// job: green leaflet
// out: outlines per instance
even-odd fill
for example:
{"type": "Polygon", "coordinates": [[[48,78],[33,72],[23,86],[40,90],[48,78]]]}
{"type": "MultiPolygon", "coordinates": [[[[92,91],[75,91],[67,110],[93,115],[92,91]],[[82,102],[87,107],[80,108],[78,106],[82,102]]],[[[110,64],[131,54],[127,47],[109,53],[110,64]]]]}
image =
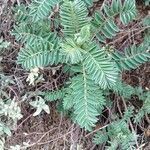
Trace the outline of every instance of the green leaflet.
{"type": "Polygon", "coordinates": [[[23,42],[21,43],[26,43],[30,45],[37,44],[37,43],[44,44],[49,44],[50,46],[54,45],[51,43],[56,42],[56,34],[54,33],[50,33],[48,25],[48,21],[47,23],[41,23],[41,25],[39,24],[33,24],[32,26],[28,24],[22,23],[24,24],[20,24],[20,26],[15,26],[13,31],[12,34],[13,35],[15,36],[17,40],[23,42]],[[45,26],[45,28],[43,31],[42,27],[45,26]]]}
{"type": "Polygon", "coordinates": [[[27,69],[28,70],[38,67],[42,67],[47,66],[50,62],[51,60],[49,59],[51,55],[51,52],[49,46],[45,45],[38,45],[32,46],[28,45],[26,48],[22,49],[21,50],[18,55],[18,64],[21,64],[23,68],[27,69]]]}
{"type": "Polygon", "coordinates": [[[51,91],[43,93],[44,95],[44,99],[48,101],[55,101],[61,99],[63,99],[65,95],[65,90],[64,89],[60,89],[62,90],[51,91]]]}
{"type": "Polygon", "coordinates": [[[61,7],[60,14],[62,26],[64,27],[63,32],[65,35],[66,36],[72,36],[77,33],[79,33],[81,28],[86,25],[87,25],[88,21],[87,16],[87,12],[88,14],[86,6],[84,2],[80,0],[75,0],[73,1],[65,1],[61,7]]]}
{"type": "Polygon", "coordinates": [[[87,72],[90,76],[92,80],[94,80],[97,85],[98,83],[100,87],[104,89],[109,88],[115,85],[116,80],[118,76],[118,72],[114,63],[108,58],[107,57],[105,53],[103,48],[99,48],[93,44],[91,45],[89,50],[86,54],[84,58],[84,62],[85,68],[87,72]]]}
{"type": "Polygon", "coordinates": [[[74,40],[70,39],[66,39],[66,42],[61,44],[61,50],[62,54],[66,57],[66,63],[68,62],[72,64],[75,64],[80,62],[80,60],[81,62],[83,58],[82,53],[83,50],[79,47],[81,46],[78,46],[74,40]]]}
{"type": "Polygon", "coordinates": [[[32,16],[32,20],[35,22],[40,21],[38,20],[43,19],[47,17],[48,17],[48,16],[52,9],[50,8],[53,7],[62,0],[33,0],[33,1],[30,6],[30,16],[32,16]]]}
{"type": "Polygon", "coordinates": [[[94,32],[93,31],[94,36],[96,35],[100,42],[105,42],[106,38],[111,39],[115,36],[117,35],[117,34],[120,30],[116,23],[115,24],[115,19],[119,14],[120,21],[125,25],[127,24],[134,19],[135,19],[137,12],[135,5],[135,1],[125,0],[125,1],[123,4],[121,0],[113,0],[111,4],[110,5],[106,4],[104,6],[102,11],[98,12],[96,12],[93,20],[92,21],[93,28],[94,32]],[[102,37],[104,38],[99,38],[102,37]]]}
{"type": "Polygon", "coordinates": [[[123,24],[128,24],[131,20],[135,19],[137,13],[135,4],[135,0],[129,1],[131,0],[125,0],[122,10],[122,12],[120,14],[120,20],[121,20],[123,24]]]}
{"type": "Polygon", "coordinates": [[[112,54],[113,59],[115,60],[117,64],[119,69],[122,70],[128,70],[137,68],[138,66],[145,62],[149,61],[150,57],[149,48],[149,41],[146,41],[143,43],[138,47],[134,45],[126,49],[124,54],[120,52],[119,51],[112,54]]]}
{"type": "Polygon", "coordinates": [[[93,126],[94,128],[96,121],[97,123],[97,116],[99,115],[98,111],[99,109],[102,110],[105,103],[105,100],[103,96],[102,92],[97,85],[95,85],[91,79],[88,76],[85,71],[84,65],[83,67],[82,72],[83,73],[76,76],[71,79],[72,84],[71,82],[70,88],[72,88],[72,92],[70,95],[70,100],[72,100],[74,104],[74,108],[75,120],[80,126],[85,128],[87,130],[91,130],[93,126]]]}

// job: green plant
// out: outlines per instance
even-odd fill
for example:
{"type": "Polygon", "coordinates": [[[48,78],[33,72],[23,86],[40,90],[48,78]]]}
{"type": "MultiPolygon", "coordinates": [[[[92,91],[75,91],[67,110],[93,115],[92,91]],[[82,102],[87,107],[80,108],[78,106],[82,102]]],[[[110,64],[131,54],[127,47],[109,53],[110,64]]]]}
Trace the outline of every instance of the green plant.
{"type": "Polygon", "coordinates": [[[115,22],[115,17],[119,16],[120,21],[124,24],[124,25],[129,23],[131,21],[136,17],[137,12],[134,0],[133,1],[125,0],[125,2],[123,3],[119,0],[113,0],[111,4],[112,5],[109,5],[105,4],[103,8],[104,12],[103,11],[97,12],[96,11],[95,16],[93,20],[92,19],[92,23],[94,27],[94,33],[96,33],[96,37],[97,37],[99,41],[104,42],[105,42],[106,38],[113,38],[120,30],[116,23],[115,22]]]}
{"type": "Polygon", "coordinates": [[[34,101],[30,102],[30,105],[34,107],[35,109],[36,107],[36,112],[32,115],[35,116],[36,116],[40,114],[43,109],[46,113],[50,114],[48,113],[50,113],[49,106],[45,104],[45,100],[41,97],[36,97],[38,98],[34,101]]]}
{"type": "Polygon", "coordinates": [[[9,136],[11,136],[11,130],[13,130],[15,125],[16,125],[18,120],[22,118],[21,110],[20,107],[19,107],[17,102],[15,102],[15,99],[11,100],[12,99],[7,100],[1,99],[1,96],[0,99],[0,146],[1,150],[5,149],[4,148],[4,144],[5,142],[4,137],[9,136]]]}
{"type": "MultiPolygon", "coordinates": [[[[111,51],[107,50],[107,46],[101,45],[105,43],[107,39],[111,39],[118,34],[117,33],[122,31],[116,22],[116,18],[124,26],[136,18],[137,11],[135,1],[126,0],[123,2],[120,0],[114,0],[110,3],[105,3],[100,11],[94,12],[94,16],[88,16],[88,4],[92,5],[92,1],[84,0],[47,0],[43,1],[39,0],[31,3],[29,7],[22,6],[16,9],[16,24],[12,33],[18,41],[22,42],[24,46],[19,52],[17,62],[21,66],[32,73],[28,79],[28,81],[32,84],[38,75],[36,71],[33,75],[33,69],[43,69],[44,67],[61,65],[69,69],[66,70],[69,75],[68,82],[64,83],[64,87],[57,87],[55,91],[44,91],[40,96],[41,103],[38,99],[30,104],[38,109],[34,115],[39,114],[43,109],[49,113],[49,110],[44,101],[53,101],[60,99],[63,104],[63,109],[72,111],[73,121],[77,123],[83,128],[90,131],[95,127],[98,117],[102,112],[105,106],[107,106],[106,95],[112,93],[109,91],[113,91],[124,98],[129,99],[135,92],[134,88],[122,82],[121,77],[122,71],[134,69],[143,63],[148,62],[150,57],[149,48],[149,41],[145,40],[140,46],[132,45],[123,52],[116,50],[111,51]]],[[[102,138],[101,142],[105,142],[108,137],[112,139],[110,142],[114,142],[114,149],[118,147],[119,143],[126,149],[128,143],[132,142],[131,137],[134,135],[130,131],[127,124],[127,120],[114,122],[110,127],[108,134],[112,133],[112,135],[108,135],[102,138]],[[118,131],[113,130],[114,126],[118,126],[118,131]],[[124,138],[128,139],[129,142],[124,143],[124,138]],[[113,140],[116,135],[118,133],[117,137],[113,140]]]]}
{"type": "Polygon", "coordinates": [[[6,88],[7,90],[10,86],[15,84],[14,79],[13,81],[12,77],[7,76],[2,73],[0,73],[0,149],[3,150],[4,150],[5,138],[5,137],[13,135],[11,133],[12,130],[14,130],[16,125],[17,125],[17,121],[21,119],[23,117],[21,113],[21,109],[17,102],[15,96],[12,100],[11,98],[9,94],[8,95],[6,88]]]}
{"type": "Polygon", "coordinates": [[[137,149],[133,146],[135,145],[134,133],[131,132],[128,126],[128,124],[127,122],[122,120],[119,120],[114,122],[108,127],[107,128],[107,132],[104,130],[96,133],[94,137],[93,142],[97,144],[101,144],[105,142],[108,142],[109,147],[108,145],[106,148],[108,150],[116,150],[118,148],[124,150],[137,149]]]}
{"type": "Polygon", "coordinates": [[[25,69],[30,70],[36,67],[42,68],[50,64],[65,63],[73,67],[77,67],[70,79],[69,83],[66,85],[73,93],[66,93],[64,100],[69,99],[74,102],[72,104],[76,115],[75,120],[83,127],[90,130],[92,126],[94,126],[97,120],[96,116],[99,116],[98,110],[103,108],[105,104],[103,93],[106,88],[111,88],[115,87],[117,79],[119,76],[119,70],[123,69],[127,70],[135,68],[142,63],[148,61],[149,56],[149,52],[147,49],[147,45],[141,46],[137,48],[134,46],[126,50],[125,54],[121,54],[117,51],[108,54],[105,47],[99,46],[93,37],[100,33],[106,38],[110,38],[116,35],[116,32],[120,31],[118,26],[114,23],[116,14],[120,16],[120,21],[125,25],[135,18],[136,14],[135,1],[131,2],[127,0],[123,3],[119,0],[113,0],[111,4],[105,4],[103,8],[104,11],[96,12],[93,18],[88,17],[87,7],[83,1],[76,0],[74,1],[64,1],[60,3],[59,1],[40,2],[35,5],[33,1],[27,10],[25,11],[29,13],[28,19],[24,19],[25,23],[21,21],[19,25],[15,27],[14,34],[18,40],[20,40],[25,43],[25,48],[20,51],[18,55],[18,64],[21,64],[25,69]],[[59,35],[60,33],[56,31],[51,32],[48,27],[50,22],[47,17],[50,12],[47,8],[52,6],[52,10],[56,4],[60,4],[60,17],[58,18],[61,26],[63,35],[59,35]],[[93,93],[95,95],[94,100],[92,97],[93,93]],[[42,18],[44,20],[37,21],[42,18]],[[23,30],[22,26],[26,27],[23,30]],[[52,54],[57,52],[57,54],[52,54]]]}
{"type": "Polygon", "coordinates": [[[4,41],[1,37],[0,39],[0,55],[2,53],[4,49],[8,48],[8,47],[10,44],[10,42],[4,41]]]}
{"type": "Polygon", "coordinates": [[[144,0],[146,6],[149,6],[150,4],[150,0],[144,0]]]}
{"type": "Polygon", "coordinates": [[[135,116],[134,122],[140,122],[143,117],[144,116],[148,114],[150,114],[150,107],[149,109],[150,103],[150,92],[148,91],[146,92],[142,90],[144,89],[139,88],[135,90],[137,91],[136,92],[139,97],[139,98],[143,103],[142,107],[140,109],[136,115],[135,116]]]}
{"type": "Polygon", "coordinates": [[[148,61],[149,59],[149,46],[150,46],[149,42],[145,41],[138,47],[134,45],[125,50],[125,52],[123,53],[119,52],[115,52],[113,55],[113,57],[115,60],[117,64],[119,69],[122,70],[128,70],[137,68],[139,65],[143,63],[148,61]]]}
{"type": "Polygon", "coordinates": [[[0,73],[1,73],[3,66],[2,68],[1,62],[3,58],[2,54],[3,54],[10,45],[10,42],[4,41],[3,38],[0,37],[0,56],[1,54],[0,59],[0,73]]]}

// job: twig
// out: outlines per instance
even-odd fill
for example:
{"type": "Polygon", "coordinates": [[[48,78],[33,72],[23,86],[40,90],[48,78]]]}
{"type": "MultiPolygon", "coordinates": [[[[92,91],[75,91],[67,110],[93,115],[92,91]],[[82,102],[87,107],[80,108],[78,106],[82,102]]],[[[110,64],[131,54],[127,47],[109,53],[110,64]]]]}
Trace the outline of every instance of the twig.
{"type": "Polygon", "coordinates": [[[19,99],[18,94],[16,92],[11,86],[7,86],[15,95],[17,99],[18,102],[19,99]]]}
{"type": "Polygon", "coordinates": [[[107,0],[104,0],[100,9],[101,12],[107,0]]]}
{"type": "Polygon", "coordinates": [[[143,144],[137,148],[137,150],[141,150],[146,144],[145,143],[143,144]]]}
{"type": "Polygon", "coordinates": [[[86,135],[85,138],[86,138],[92,134],[100,130],[105,128],[111,124],[108,124],[95,130],[86,135]]]}
{"type": "Polygon", "coordinates": [[[150,124],[150,120],[147,113],[146,112],[145,116],[148,123],[149,124],[150,124]]]}
{"type": "Polygon", "coordinates": [[[71,139],[71,146],[70,150],[74,150],[77,149],[77,145],[79,137],[79,134],[80,128],[78,125],[77,128],[74,132],[73,128],[74,129],[72,126],[71,139]]]}
{"type": "MultiPolygon", "coordinates": [[[[44,145],[58,140],[65,137],[66,136],[72,132],[72,130],[63,135],[56,138],[48,141],[42,142],[41,141],[48,133],[52,131],[52,129],[44,133],[44,135],[42,136],[41,137],[38,141],[29,145],[21,147],[21,149],[29,148],[35,146],[36,145],[41,146],[39,145],[44,145]]],[[[73,130],[74,131],[76,128],[73,129],[73,130]]]]}
{"type": "Polygon", "coordinates": [[[30,118],[33,114],[31,114],[19,124],[15,130],[15,131],[19,129],[22,124],[30,118]]]}
{"type": "Polygon", "coordinates": [[[19,7],[20,5],[20,1],[18,0],[16,0],[18,5],[19,7]]]}
{"type": "MultiPolygon", "coordinates": [[[[129,124],[133,133],[135,132],[135,131],[132,124],[131,120],[129,118],[129,124]]],[[[124,98],[122,98],[123,103],[126,111],[128,110],[127,107],[126,103],[125,102],[124,98]]],[[[135,134],[134,135],[137,148],[138,147],[139,147],[135,134]]]]}
{"type": "Polygon", "coordinates": [[[117,97],[117,107],[119,112],[122,118],[123,115],[121,111],[121,110],[118,99],[117,97]]]}
{"type": "MultiPolygon", "coordinates": [[[[107,44],[113,44],[122,39],[130,33],[132,31],[125,31],[127,32],[122,32],[119,34],[125,33],[126,33],[126,34],[120,37],[114,41],[113,41],[107,44]]],[[[137,29],[131,30],[134,31],[139,31],[137,32],[130,37],[130,38],[140,33],[149,28],[150,28],[150,26],[148,26],[141,29],[142,30],[137,29]]]]}

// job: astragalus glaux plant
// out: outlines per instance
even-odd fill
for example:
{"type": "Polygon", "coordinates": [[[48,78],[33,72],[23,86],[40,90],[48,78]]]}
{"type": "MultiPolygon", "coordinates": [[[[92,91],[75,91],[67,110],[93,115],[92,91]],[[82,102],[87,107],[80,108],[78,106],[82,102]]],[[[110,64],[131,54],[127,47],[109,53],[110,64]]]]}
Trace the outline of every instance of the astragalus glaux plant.
{"type": "Polygon", "coordinates": [[[124,85],[121,81],[120,76],[122,71],[136,68],[143,63],[147,62],[149,60],[150,56],[148,48],[150,43],[145,39],[145,43],[138,46],[133,45],[121,52],[114,49],[109,51],[106,42],[107,39],[113,39],[121,30],[117,22],[119,21],[124,27],[136,18],[137,13],[135,0],[113,0],[109,3],[106,2],[100,10],[94,12],[92,16],[89,16],[88,11],[94,2],[90,0],[33,0],[29,6],[22,5],[15,10],[16,14],[16,24],[12,33],[24,46],[19,52],[17,62],[21,66],[28,71],[31,71],[36,68],[42,69],[48,66],[52,67],[61,65],[69,69],[66,72],[70,74],[68,82],[64,83],[64,87],[52,92],[48,91],[44,91],[43,99],[50,101],[61,99],[63,103],[63,110],[73,110],[73,121],[79,124],[83,128],[87,130],[92,130],[98,120],[98,117],[102,112],[106,104],[106,91],[111,90],[115,92],[119,92],[123,89],[119,89],[124,85]]]}

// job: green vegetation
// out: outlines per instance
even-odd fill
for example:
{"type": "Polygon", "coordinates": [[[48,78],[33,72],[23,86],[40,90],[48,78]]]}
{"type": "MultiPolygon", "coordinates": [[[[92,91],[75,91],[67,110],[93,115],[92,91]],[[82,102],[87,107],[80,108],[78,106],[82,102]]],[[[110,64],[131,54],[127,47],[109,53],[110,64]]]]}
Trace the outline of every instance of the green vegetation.
{"type": "MultiPolygon", "coordinates": [[[[124,150],[137,148],[137,141],[138,136],[134,130],[132,123],[138,124],[144,116],[150,114],[150,94],[149,89],[144,89],[140,86],[136,87],[129,85],[122,80],[122,73],[137,68],[150,60],[150,51],[149,19],[147,16],[140,24],[144,32],[143,42],[139,44],[131,44],[122,51],[114,46],[108,44],[107,40],[112,40],[123,31],[122,28],[130,24],[137,19],[138,13],[135,0],[125,0],[123,3],[122,0],[112,0],[110,3],[104,2],[101,8],[89,15],[89,10],[93,5],[93,0],[33,0],[30,5],[21,5],[14,8],[14,12],[15,24],[11,33],[22,46],[17,55],[17,59],[16,63],[26,72],[30,72],[26,81],[33,87],[38,83],[43,81],[43,76],[41,72],[46,68],[50,69],[54,76],[58,70],[62,70],[63,74],[67,74],[67,81],[63,81],[63,85],[47,90],[42,90],[30,96],[36,99],[29,102],[30,106],[36,110],[33,114],[33,116],[39,115],[43,112],[50,113],[51,109],[48,104],[57,100],[58,111],[64,114],[86,131],[93,131],[96,126],[97,122],[103,118],[103,111],[107,108],[111,110],[114,101],[111,96],[113,94],[121,100],[123,105],[124,112],[121,116],[117,111],[111,115],[109,124],[103,129],[94,133],[93,143],[98,144],[105,144],[105,148],[109,150],[117,150],[118,148],[124,150]],[[129,101],[135,96],[141,101],[142,105],[139,109],[135,108],[129,101]],[[128,101],[130,105],[127,105],[128,101]]],[[[17,120],[22,119],[21,109],[15,97],[11,97],[6,93],[6,89],[11,84],[15,84],[12,79],[1,72],[0,77],[0,149],[4,149],[4,136],[11,135],[12,125],[17,123],[17,120]]],[[[0,52],[10,44],[0,39],[0,52]]],[[[21,146],[17,145],[9,149],[13,150],[20,150],[21,146]]],[[[30,147],[30,144],[25,143],[22,148],[30,147]]],[[[148,5],[148,1],[144,2],[148,5]]]]}

